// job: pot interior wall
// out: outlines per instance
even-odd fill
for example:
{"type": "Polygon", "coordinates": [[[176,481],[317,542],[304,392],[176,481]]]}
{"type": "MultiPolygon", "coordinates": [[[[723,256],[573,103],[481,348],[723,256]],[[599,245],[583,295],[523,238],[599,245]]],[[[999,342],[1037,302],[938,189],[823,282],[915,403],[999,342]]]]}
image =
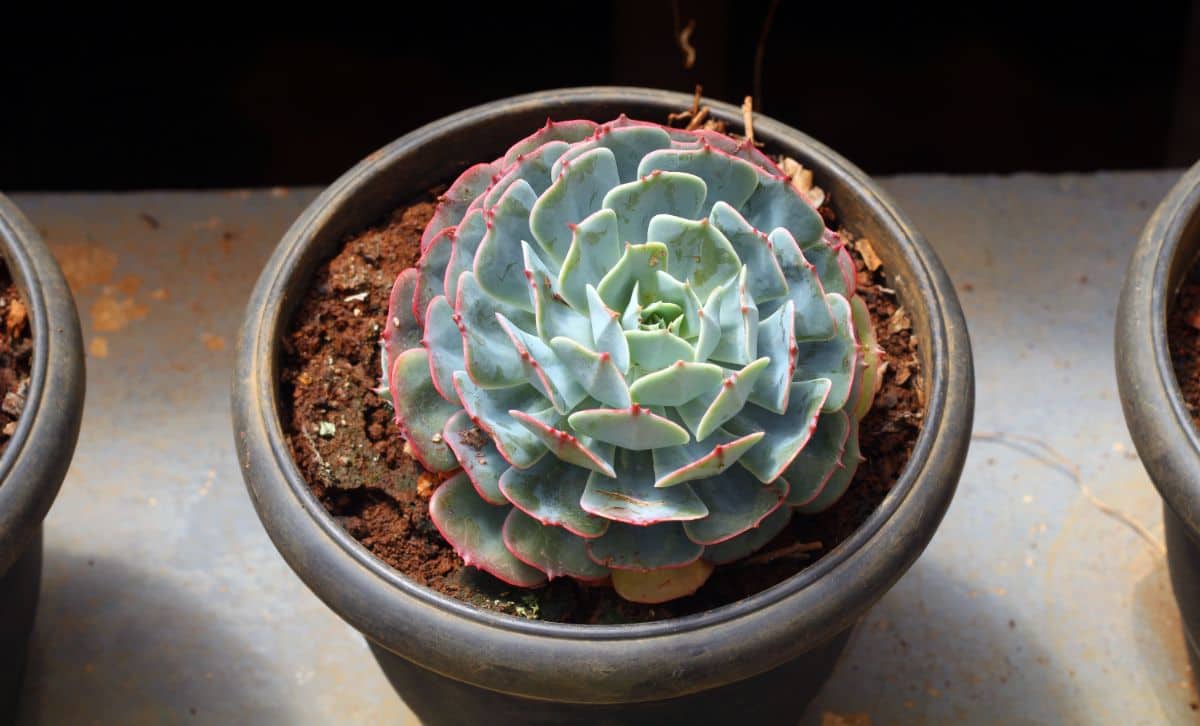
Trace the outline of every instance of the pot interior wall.
{"type": "Polygon", "coordinates": [[[1167,315],[1173,309],[1177,301],[1179,289],[1200,257],[1200,206],[1193,209],[1191,215],[1183,225],[1179,244],[1173,257],[1169,273],[1169,284],[1168,289],[1172,291],[1170,297],[1167,301],[1167,315]]]}

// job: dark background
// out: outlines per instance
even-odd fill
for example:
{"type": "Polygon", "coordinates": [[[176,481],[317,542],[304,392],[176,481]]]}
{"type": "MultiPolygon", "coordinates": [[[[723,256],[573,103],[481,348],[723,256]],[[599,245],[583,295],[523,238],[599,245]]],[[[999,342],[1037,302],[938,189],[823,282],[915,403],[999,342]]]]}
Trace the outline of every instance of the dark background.
{"type": "MultiPolygon", "coordinates": [[[[474,104],[522,92],[582,84],[631,84],[691,91],[700,82],[709,96],[736,103],[755,90],[755,54],[772,0],[690,1],[593,2],[391,5],[391,14],[337,6],[256,20],[215,8],[145,30],[134,19],[82,18],[63,8],[54,16],[9,21],[0,45],[0,190],[181,188],[328,183],[364,155],[421,124],[474,104]],[[676,35],[676,8],[680,25],[695,18],[696,65],[684,71],[676,35]]],[[[1200,1],[980,8],[966,3],[951,11],[915,10],[907,4],[871,5],[783,0],[777,7],[763,51],[760,108],[834,147],[870,173],[929,172],[968,173],[1153,168],[1188,165],[1200,157],[1200,1]]]]}

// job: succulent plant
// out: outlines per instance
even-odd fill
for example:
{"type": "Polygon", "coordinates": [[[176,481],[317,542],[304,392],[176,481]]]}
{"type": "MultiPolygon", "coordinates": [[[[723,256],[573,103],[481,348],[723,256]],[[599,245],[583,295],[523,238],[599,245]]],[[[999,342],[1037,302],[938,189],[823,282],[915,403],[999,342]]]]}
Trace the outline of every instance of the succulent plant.
{"type": "Polygon", "coordinates": [[[422,238],[420,260],[395,281],[382,346],[384,381],[411,451],[426,469],[446,476],[429,501],[431,519],[465,561],[513,585],[531,587],[560,576],[611,584],[625,599],[656,603],[691,593],[705,581],[715,565],[737,560],[761,548],[785,527],[794,511],[819,512],[842,496],[859,462],[858,422],[874,400],[880,364],[866,307],[855,293],[854,268],[841,240],[770,159],[753,146],[707,130],[684,131],[622,118],[600,125],[585,120],[549,123],[494,162],[469,167],[445,193],[422,238]]]}

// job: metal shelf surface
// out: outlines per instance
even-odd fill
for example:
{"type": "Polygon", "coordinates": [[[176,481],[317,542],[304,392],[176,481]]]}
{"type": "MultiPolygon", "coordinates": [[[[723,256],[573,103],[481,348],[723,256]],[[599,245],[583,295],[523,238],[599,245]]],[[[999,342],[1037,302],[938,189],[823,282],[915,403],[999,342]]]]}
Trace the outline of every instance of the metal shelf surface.
{"type": "MultiPolygon", "coordinates": [[[[955,500],[926,554],[865,618],[827,687],[802,717],[807,724],[837,716],[880,723],[1174,723],[1195,721],[1197,700],[1163,556],[1160,502],[1132,448],[1117,399],[1112,353],[1113,321],[1121,277],[1139,231],[1179,172],[1001,177],[900,176],[880,180],[937,250],[961,293],[976,355],[978,432],[955,500]],[[1097,505],[1099,501],[1148,529],[1151,542],[1097,505]]],[[[47,520],[45,570],[21,713],[21,723],[416,723],[382,676],[362,638],[313,596],[279,558],[252,510],[235,462],[228,406],[232,348],[246,297],[272,247],[317,190],[276,190],[115,194],[18,194],[14,197],[55,250],[75,290],[89,352],[87,401],[79,444],[61,494],[47,520]]]]}

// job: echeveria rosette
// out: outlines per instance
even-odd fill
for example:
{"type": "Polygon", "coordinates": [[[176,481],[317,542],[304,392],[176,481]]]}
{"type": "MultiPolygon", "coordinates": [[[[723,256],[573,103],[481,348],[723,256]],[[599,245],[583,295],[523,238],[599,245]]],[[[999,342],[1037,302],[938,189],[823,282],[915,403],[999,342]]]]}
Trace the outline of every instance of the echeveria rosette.
{"type": "Polygon", "coordinates": [[[858,424],[874,397],[880,365],[866,308],[854,291],[854,269],[841,241],[769,158],[750,145],[707,131],[683,131],[621,118],[603,125],[578,120],[550,124],[516,145],[501,159],[469,168],[446,192],[423,237],[420,261],[396,279],[383,344],[383,367],[399,422],[414,454],[427,469],[449,475],[430,500],[431,519],[465,561],[516,586],[535,586],[558,575],[612,584],[625,599],[656,603],[691,593],[705,581],[714,566],[750,555],[781,531],[794,511],[820,511],[842,495],[859,463],[858,424]]]}

